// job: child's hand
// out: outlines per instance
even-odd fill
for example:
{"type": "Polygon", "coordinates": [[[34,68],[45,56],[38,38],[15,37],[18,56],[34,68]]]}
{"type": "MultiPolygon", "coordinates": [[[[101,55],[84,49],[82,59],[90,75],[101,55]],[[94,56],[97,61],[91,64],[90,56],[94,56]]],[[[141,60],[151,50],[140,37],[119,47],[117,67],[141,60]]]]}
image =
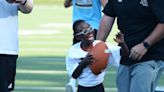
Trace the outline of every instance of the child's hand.
{"type": "Polygon", "coordinates": [[[94,55],[92,55],[89,53],[88,53],[85,58],[82,59],[82,64],[83,62],[86,66],[92,64],[95,60],[96,59],[92,56],[94,55]]]}
{"type": "Polygon", "coordinates": [[[124,36],[120,31],[117,35],[116,33],[116,38],[114,38],[114,41],[118,43],[124,43],[124,36]]]}

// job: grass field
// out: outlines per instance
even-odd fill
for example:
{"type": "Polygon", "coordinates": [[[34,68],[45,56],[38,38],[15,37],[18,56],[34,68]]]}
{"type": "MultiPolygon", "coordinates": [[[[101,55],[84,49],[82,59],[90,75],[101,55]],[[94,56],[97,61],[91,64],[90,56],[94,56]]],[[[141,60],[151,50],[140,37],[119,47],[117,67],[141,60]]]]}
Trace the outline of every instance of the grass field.
{"type": "MultiPolygon", "coordinates": [[[[65,56],[67,52],[67,50],[71,45],[72,41],[71,20],[71,13],[72,13],[71,9],[65,9],[63,8],[65,7],[52,5],[53,6],[43,5],[36,5],[33,12],[32,13],[28,15],[24,15],[20,13],[20,19],[19,23],[20,31],[20,51],[19,58],[17,64],[17,65],[16,87],[14,92],[65,92],[64,88],[66,84],[68,81],[68,77],[66,73],[65,66],[65,56]]],[[[105,77],[104,86],[105,84],[106,92],[116,92],[115,77],[116,69],[110,66],[105,77]]],[[[112,39],[114,33],[115,34],[117,30],[115,25],[115,27],[111,35],[109,36],[108,41],[109,41],[113,43],[112,39]]],[[[159,82],[160,86],[164,85],[164,76],[162,76],[159,82]]]]}

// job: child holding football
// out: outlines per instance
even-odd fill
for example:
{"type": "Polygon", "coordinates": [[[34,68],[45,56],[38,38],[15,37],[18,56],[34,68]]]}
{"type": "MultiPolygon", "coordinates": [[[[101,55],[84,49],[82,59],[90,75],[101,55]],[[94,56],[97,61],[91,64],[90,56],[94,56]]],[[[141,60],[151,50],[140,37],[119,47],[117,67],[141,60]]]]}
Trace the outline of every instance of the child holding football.
{"type": "MultiPolygon", "coordinates": [[[[97,75],[94,74],[89,66],[90,65],[94,62],[96,61],[94,56],[93,55],[89,53],[94,46],[101,41],[95,40],[94,39],[94,32],[92,27],[87,23],[83,20],[77,20],[73,25],[74,36],[81,41],[75,44],[70,48],[66,57],[66,69],[68,73],[68,74],[71,78],[70,84],[69,84],[66,86],[70,88],[70,92],[75,92],[75,88],[70,87],[74,85],[75,85],[76,81],[73,79],[76,79],[78,84],[77,92],[105,92],[104,89],[103,82],[105,73],[105,69],[100,73],[97,75]]],[[[123,47],[121,51],[121,47],[117,46],[113,46],[109,44],[106,43],[106,45],[111,49],[107,51],[110,53],[110,57],[108,60],[110,64],[117,66],[119,65],[120,57],[120,51],[122,52],[126,51],[126,53],[124,55],[128,54],[128,48],[127,48],[125,43],[124,42],[123,36],[120,32],[116,35],[116,39],[113,39],[117,42],[123,47]]]]}

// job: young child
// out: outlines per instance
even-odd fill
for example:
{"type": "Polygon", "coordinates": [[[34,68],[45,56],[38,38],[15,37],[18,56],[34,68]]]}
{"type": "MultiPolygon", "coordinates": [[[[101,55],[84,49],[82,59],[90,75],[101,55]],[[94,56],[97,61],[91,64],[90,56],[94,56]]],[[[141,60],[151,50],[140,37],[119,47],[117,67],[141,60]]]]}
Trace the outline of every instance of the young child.
{"type": "MultiPolygon", "coordinates": [[[[77,20],[73,25],[74,34],[75,38],[80,40],[81,41],[75,44],[70,48],[66,57],[66,69],[70,78],[71,78],[69,83],[66,86],[66,91],[69,92],[75,92],[75,89],[76,79],[78,84],[77,92],[104,92],[104,88],[103,83],[105,72],[105,68],[101,73],[97,75],[93,74],[89,66],[89,65],[93,63],[95,59],[90,53],[88,53],[96,43],[101,42],[97,40],[94,40],[94,33],[93,28],[89,27],[91,26],[83,20],[77,20]]],[[[119,66],[120,56],[120,49],[122,49],[118,46],[114,46],[109,44],[106,45],[111,49],[107,51],[111,53],[110,57],[108,61],[110,61],[109,63],[115,66],[119,66]]],[[[123,35],[120,33],[116,35],[116,37],[115,41],[119,43],[123,48],[123,52],[128,50],[125,43],[124,42],[123,35]]]]}

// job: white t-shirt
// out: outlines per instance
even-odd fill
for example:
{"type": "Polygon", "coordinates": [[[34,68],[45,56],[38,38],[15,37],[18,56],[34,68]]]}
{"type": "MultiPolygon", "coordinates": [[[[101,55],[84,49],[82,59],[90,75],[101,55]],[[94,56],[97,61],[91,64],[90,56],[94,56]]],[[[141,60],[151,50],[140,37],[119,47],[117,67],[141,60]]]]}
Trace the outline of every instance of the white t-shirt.
{"type": "MultiPolygon", "coordinates": [[[[80,57],[81,58],[83,58],[89,53],[87,52],[83,50],[82,50],[80,46],[81,42],[74,44],[69,50],[67,55],[66,58],[66,69],[70,77],[72,75],[74,71],[78,66],[81,61],[80,57]]],[[[84,68],[83,72],[77,79],[79,85],[86,87],[90,87],[95,86],[103,82],[105,73],[105,70],[103,71],[98,75],[93,74],[90,68],[89,67],[88,65],[86,68],[84,68]]],[[[111,64],[115,66],[119,66],[120,56],[120,48],[119,46],[115,46],[108,44],[108,48],[110,48],[111,55],[109,59],[109,64],[111,64]]],[[[101,41],[94,41],[93,45],[97,44],[97,43],[101,41]]]]}
{"type": "Polygon", "coordinates": [[[10,4],[5,1],[7,0],[0,0],[0,54],[8,54],[17,55],[18,53],[18,5],[16,4],[10,4]]]}

